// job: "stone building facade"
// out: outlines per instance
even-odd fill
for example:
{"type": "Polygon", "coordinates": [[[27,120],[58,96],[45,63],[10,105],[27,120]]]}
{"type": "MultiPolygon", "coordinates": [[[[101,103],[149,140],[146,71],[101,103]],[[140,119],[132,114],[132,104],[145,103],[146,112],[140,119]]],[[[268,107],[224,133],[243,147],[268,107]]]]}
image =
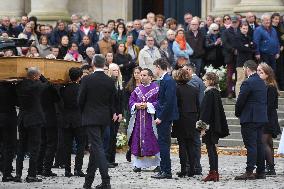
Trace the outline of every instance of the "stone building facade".
{"type": "Polygon", "coordinates": [[[139,15],[142,17],[145,15],[145,11],[150,10],[158,10],[160,11],[155,13],[161,13],[169,17],[173,17],[178,18],[178,21],[182,21],[182,17],[185,12],[189,11],[198,16],[204,17],[209,14],[215,15],[219,15],[237,13],[244,13],[250,11],[260,14],[264,12],[277,12],[284,13],[284,0],[151,0],[83,0],[1,0],[0,5],[0,16],[6,15],[11,16],[15,16],[17,17],[25,14],[37,16],[39,20],[48,22],[60,19],[66,20],[70,19],[70,15],[76,13],[82,15],[86,14],[89,15],[99,22],[105,22],[109,19],[122,18],[126,20],[131,20],[136,17],[140,17],[136,13],[140,11],[141,13],[141,7],[146,7],[147,3],[147,9],[139,15]]]}

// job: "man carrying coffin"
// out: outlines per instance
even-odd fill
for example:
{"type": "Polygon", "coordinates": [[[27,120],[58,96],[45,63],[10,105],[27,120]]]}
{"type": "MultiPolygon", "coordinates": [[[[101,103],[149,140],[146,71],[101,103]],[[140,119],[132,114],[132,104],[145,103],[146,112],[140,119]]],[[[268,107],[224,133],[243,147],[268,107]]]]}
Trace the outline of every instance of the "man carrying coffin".
{"type": "Polygon", "coordinates": [[[158,92],[159,88],[157,84],[153,82],[151,82],[153,77],[153,73],[149,68],[144,68],[141,72],[141,80],[142,84],[135,89],[132,93],[129,102],[132,117],[131,117],[128,129],[128,133],[129,141],[131,148],[131,152],[134,156],[134,172],[140,172],[142,168],[147,168],[152,166],[156,166],[156,169],[153,171],[159,171],[160,162],[159,151],[159,146],[157,140],[157,129],[155,125],[154,118],[155,110],[157,105],[158,97],[158,92]]]}

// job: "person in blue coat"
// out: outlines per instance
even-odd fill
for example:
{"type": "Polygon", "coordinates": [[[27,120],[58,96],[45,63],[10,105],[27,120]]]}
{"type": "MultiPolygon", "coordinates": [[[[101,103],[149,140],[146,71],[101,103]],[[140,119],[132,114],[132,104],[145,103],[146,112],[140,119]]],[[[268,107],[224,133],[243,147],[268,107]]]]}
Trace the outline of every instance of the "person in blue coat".
{"type": "Polygon", "coordinates": [[[235,180],[242,180],[265,179],[265,158],[263,145],[262,141],[263,129],[264,125],[268,122],[267,107],[267,88],[265,83],[259,76],[256,72],[257,68],[257,64],[252,60],[249,60],[244,63],[244,67],[245,75],[249,78],[242,83],[235,107],[235,113],[236,117],[239,117],[241,126],[241,132],[245,146],[247,150],[247,163],[246,172],[239,176],[235,177],[235,180]],[[252,173],[257,165],[256,174],[252,173]]]}
{"type": "Polygon", "coordinates": [[[168,179],[172,178],[171,167],[170,151],[171,139],[171,126],[173,121],[178,119],[179,117],[178,109],[177,105],[176,88],[176,83],[171,76],[167,73],[167,69],[169,64],[165,59],[159,58],[154,63],[156,76],[160,77],[160,86],[158,98],[158,105],[156,113],[156,118],[155,122],[157,127],[158,138],[158,142],[160,149],[160,155],[161,161],[160,166],[161,170],[158,174],[151,177],[158,179],[168,179]]]}

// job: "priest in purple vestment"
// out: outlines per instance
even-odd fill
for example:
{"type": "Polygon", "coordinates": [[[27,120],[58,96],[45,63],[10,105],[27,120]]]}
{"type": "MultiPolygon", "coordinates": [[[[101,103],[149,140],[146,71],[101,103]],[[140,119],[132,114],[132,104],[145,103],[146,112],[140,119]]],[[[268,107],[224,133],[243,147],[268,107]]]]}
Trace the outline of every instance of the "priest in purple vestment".
{"type": "Polygon", "coordinates": [[[155,171],[159,170],[160,163],[159,150],[159,146],[157,140],[157,131],[154,119],[155,110],[157,105],[158,99],[158,93],[159,89],[158,84],[152,81],[153,77],[153,72],[149,69],[146,68],[141,71],[141,84],[132,93],[129,102],[131,112],[131,116],[128,129],[128,138],[131,149],[131,152],[134,157],[134,172],[140,172],[142,168],[147,168],[155,166],[155,171]]]}

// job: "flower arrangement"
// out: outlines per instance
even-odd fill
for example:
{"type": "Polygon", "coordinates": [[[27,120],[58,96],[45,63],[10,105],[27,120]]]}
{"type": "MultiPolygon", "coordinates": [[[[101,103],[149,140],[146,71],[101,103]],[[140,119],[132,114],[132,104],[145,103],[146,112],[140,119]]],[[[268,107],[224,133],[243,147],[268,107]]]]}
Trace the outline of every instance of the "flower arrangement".
{"type": "Polygon", "coordinates": [[[226,80],[227,68],[223,66],[221,66],[221,67],[217,69],[215,68],[211,65],[210,65],[208,66],[207,66],[204,68],[207,74],[207,72],[213,72],[217,74],[219,78],[219,87],[222,92],[226,92],[227,86],[226,80]]]}
{"type": "Polygon", "coordinates": [[[116,144],[117,148],[121,149],[122,148],[127,145],[127,136],[126,135],[122,133],[118,133],[117,136],[117,143],[116,144]]]}

